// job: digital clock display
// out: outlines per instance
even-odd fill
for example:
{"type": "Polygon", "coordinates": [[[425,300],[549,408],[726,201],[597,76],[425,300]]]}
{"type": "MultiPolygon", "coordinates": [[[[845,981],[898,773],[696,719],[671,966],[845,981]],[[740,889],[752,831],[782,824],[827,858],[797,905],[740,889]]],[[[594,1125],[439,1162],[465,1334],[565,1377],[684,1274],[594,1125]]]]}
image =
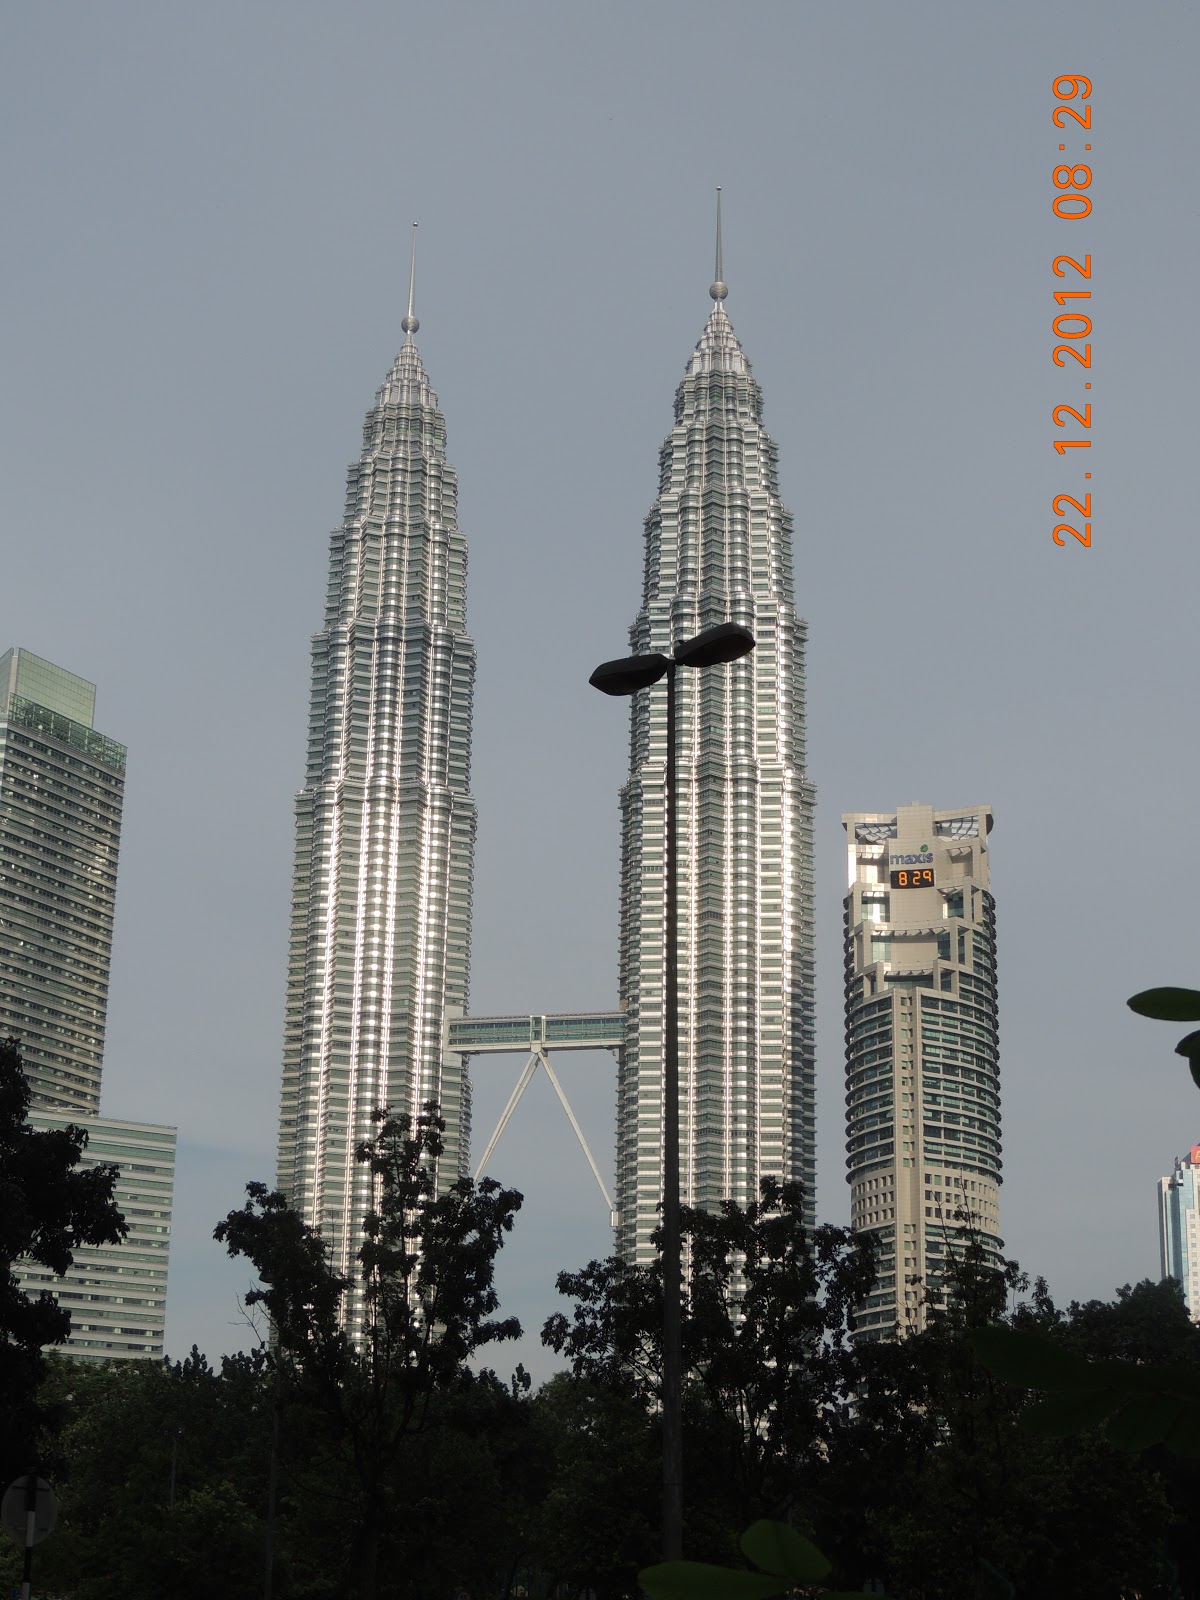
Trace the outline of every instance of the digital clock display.
{"type": "Polygon", "coordinates": [[[890,884],[892,888],[923,887],[934,887],[934,870],[931,866],[921,868],[893,868],[890,873],[890,884]]]}

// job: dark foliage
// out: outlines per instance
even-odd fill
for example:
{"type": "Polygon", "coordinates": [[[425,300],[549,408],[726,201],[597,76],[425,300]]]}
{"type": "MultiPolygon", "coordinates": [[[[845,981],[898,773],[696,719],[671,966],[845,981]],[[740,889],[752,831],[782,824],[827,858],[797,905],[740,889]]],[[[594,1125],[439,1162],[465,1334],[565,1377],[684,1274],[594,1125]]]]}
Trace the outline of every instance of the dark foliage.
{"type": "MultiPolygon", "coordinates": [[[[867,1293],[875,1275],[870,1242],[838,1227],[806,1228],[801,1186],[764,1180],[759,1200],[744,1208],[727,1201],[716,1214],[684,1208],[681,1221],[687,1260],[683,1320],[685,1471],[685,1549],[714,1562],[736,1554],[739,1532],[762,1515],[789,1517],[803,1507],[805,1479],[823,1465],[827,1420],[844,1404],[851,1362],[848,1340],[853,1305],[867,1293]]],[[[644,1416],[641,1456],[652,1463],[659,1448],[658,1398],[661,1380],[662,1279],[659,1266],[633,1267],[613,1259],[558,1278],[558,1289],[577,1300],[571,1318],[559,1313],[545,1323],[542,1341],[571,1360],[574,1377],[590,1397],[606,1393],[626,1408],[635,1401],[644,1416]]],[[[627,1531],[613,1542],[630,1553],[611,1581],[635,1593],[637,1566],[653,1556],[659,1512],[657,1490],[636,1512],[648,1525],[649,1538],[635,1526],[632,1506],[627,1531]]],[[[619,1480],[606,1493],[620,1504],[628,1486],[619,1480]]]]}
{"type": "Polygon", "coordinates": [[[0,1042],[0,1472],[4,1483],[34,1466],[42,1417],[35,1396],[45,1370],[41,1347],[63,1343],[70,1332],[70,1314],[46,1291],[31,1300],[18,1285],[13,1267],[23,1257],[61,1276],[70,1268],[78,1247],[116,1242],[128,1231],[113,1198],[118,1168],[108,1165],[76,1170],[88,1138],[84,1125],[37,1132],[25,1123],[31,1095],[16,1040],[0,1042]]]}
{"type": "MultiPolygon", "coordinates": [[[[475,1600],[545,1600],[592,1591],[598,1600],[633,1600],[659,1549],[661,1275],[600,1261],[558,1279],[577,1304],[547,1322],[543,1338],[572,1364],[531,1398],[522,1372],[508,1384],[475,1367],[479,1354],[516,1330],[498,1311],[491,1270],[520,1198],[489,1183],[435,1187],[442,1128],[432,1107],[415,1125],[386,1117],[359,1154],[376,1181],[353,1279],[332,1273],[324,1246],[279,1197],[256,1184],[217,1235],[256,1264],[260,1285],[247,1298],[270,1320],[272,1341],[214,1371],[197,1351],[183,1364],[96,1368],[52,1358],[39,1396],[43,1438],[60,1440],[62,1524],[38,1557],[45,1591],[84,1600],[260,1596],[269,1550],[274,1600],[447,1600],[463,1589],[475,1600]],[[345,1296],[362,1309],[356,1344],[338,1328],[345,1296]]],[[[843,1229],[805,1229],[799,1189],[768,1183],[754,1206],[685,1214],[685,1548],[690,1559],[741,1571],[708,1579],[751,1600],[773,1573],[806,1594],[868,1590],[907,1600],[1200,1600],[1200,1559],[1192,1532],[1200,1463],[1157,1446],[1119,1449],[1101,1424],[1056,1432],[1030,1426],[1044,1397],[996,1377],[976,1357],[974,1343],[1014,1330],[1067,1366],[1200,1381],[1200,1337],[1174,1284],[1125,1286],[1113,1300],[1056,1308],[1043,1282],[1030,1285],[1013,1263],[997,1271],[974,1244],[952,1261],[940,1303],[925,1307],[926,1326],[897,1341],[854,1342],[852,1312],[873,1278],[870,1248],[843,1229]]]]}

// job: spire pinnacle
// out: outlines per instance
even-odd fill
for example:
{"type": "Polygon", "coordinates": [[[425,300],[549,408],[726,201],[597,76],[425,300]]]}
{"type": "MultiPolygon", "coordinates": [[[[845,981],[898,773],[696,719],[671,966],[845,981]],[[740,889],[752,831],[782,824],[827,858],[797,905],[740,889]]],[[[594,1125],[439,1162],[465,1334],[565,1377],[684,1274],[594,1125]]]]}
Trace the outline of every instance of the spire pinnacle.
{"type": "Polygon", "coordinates": [[[417,224],[414,220],[412,225],[413,229],[407,314],[402,318],[401,326],[406,336],[406,343],[412,343],[412,335],[419,330],[419,321],[414,314],[415,250],[417,224]]]}
{"type": "Polygon", "coordinates": [[[715,302],[723,302],[729,291],[723,279],[721,216],[721,186],[717,186],[716,228],[715,280],[710,286],[709,294],[715,302]]]}

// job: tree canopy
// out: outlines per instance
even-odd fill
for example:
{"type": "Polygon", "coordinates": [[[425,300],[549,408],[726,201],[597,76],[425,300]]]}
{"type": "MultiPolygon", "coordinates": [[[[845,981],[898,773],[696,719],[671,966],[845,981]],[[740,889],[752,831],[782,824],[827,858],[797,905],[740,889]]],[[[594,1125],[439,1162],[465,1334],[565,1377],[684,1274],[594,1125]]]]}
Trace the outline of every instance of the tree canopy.
{"type": "MultiPolygon", "coordinates": [[[[283,1426],[305,1439],[304,1465],[293,1468],[293,1491],[314,1506],[335,1507],[350,1532],[348,1556],[357,1595],[373,1600],[379,1590],[380,1551],[386,1535],[405,1525],[405,1488],[415,1473],[415,1440],[468,1391],[492,1380],[474,1375],[467,1362],[483,1347],[520,1336],[516,1318],[497,1318],[494,1261],[521,1205],[521,1195],[489,1179],[458,1178],[440,1195],[435,1184],[445,1125],[433,1103],[415,1121],[406,1114],[376,1113],[377,1133],[357,1149],[356,1158],[372,1174],[374,1205],[364,1218],[355,1278],[332,1272],[325,1242],[289,1205],[284,1195],[250,1183],[245,1204],[218,1224],[214,1237],[255,1265],[261,1285],[246,1294],[247,1305],[264,1309],[272,1332],[263,1357],[273,1379],[274,1403],[283,1426]],[[347,1330],[347,1305],[357,1308],[347,1330]]],[[[418,1555],[411,1541],[404,1558],[412,1566],[418,1555]]]]}
{"type": "Polygon", "coordinates": [[[32,1094],[15,1038],[0,1043],[0,1469],[5,1483],[34,1467],[39,1427],[43,1420],[35,1395],[45,1371],[42,1347],[64,1343],[70,1333],[71,1315],[48,1290],[30,1298],[19,1285],[14,1268],[21,1260],[37,1263],[60,1277],[69,1270],[79,1247],[117,1242],[127,1234],[126,1224],[113,1198],[119,1168],[106,1163],[81,1171],[78,1164],[88,1141],[86,1119],[59,1129],[36,1131],[26,1122],[32,1094]]]}

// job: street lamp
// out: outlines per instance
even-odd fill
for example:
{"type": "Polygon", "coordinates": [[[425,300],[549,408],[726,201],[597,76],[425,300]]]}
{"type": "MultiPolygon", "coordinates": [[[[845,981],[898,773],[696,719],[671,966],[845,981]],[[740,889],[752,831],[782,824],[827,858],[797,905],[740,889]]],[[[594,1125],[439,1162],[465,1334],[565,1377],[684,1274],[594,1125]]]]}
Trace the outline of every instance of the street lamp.
{"type": "Polygon", "coordinates": [[[663,1123],[662,1257],[663,1261],[663,1474],[662,1551],[664,1562],[682,1558],[681,1305],[681,1260],[679,1176],[678,950],[677,911],[676,762],[675,676],[678,667],[700,668],[729,663],[744,657],[756,646],[752,633],[740,624],[725,622],[709,628],[675,648],[673,657],[650,653],[603,663],[590,675],[590,685],[612,696],[631,696],[667,677],[667,748],[665,772],[665,865],[663,1123]]]}

